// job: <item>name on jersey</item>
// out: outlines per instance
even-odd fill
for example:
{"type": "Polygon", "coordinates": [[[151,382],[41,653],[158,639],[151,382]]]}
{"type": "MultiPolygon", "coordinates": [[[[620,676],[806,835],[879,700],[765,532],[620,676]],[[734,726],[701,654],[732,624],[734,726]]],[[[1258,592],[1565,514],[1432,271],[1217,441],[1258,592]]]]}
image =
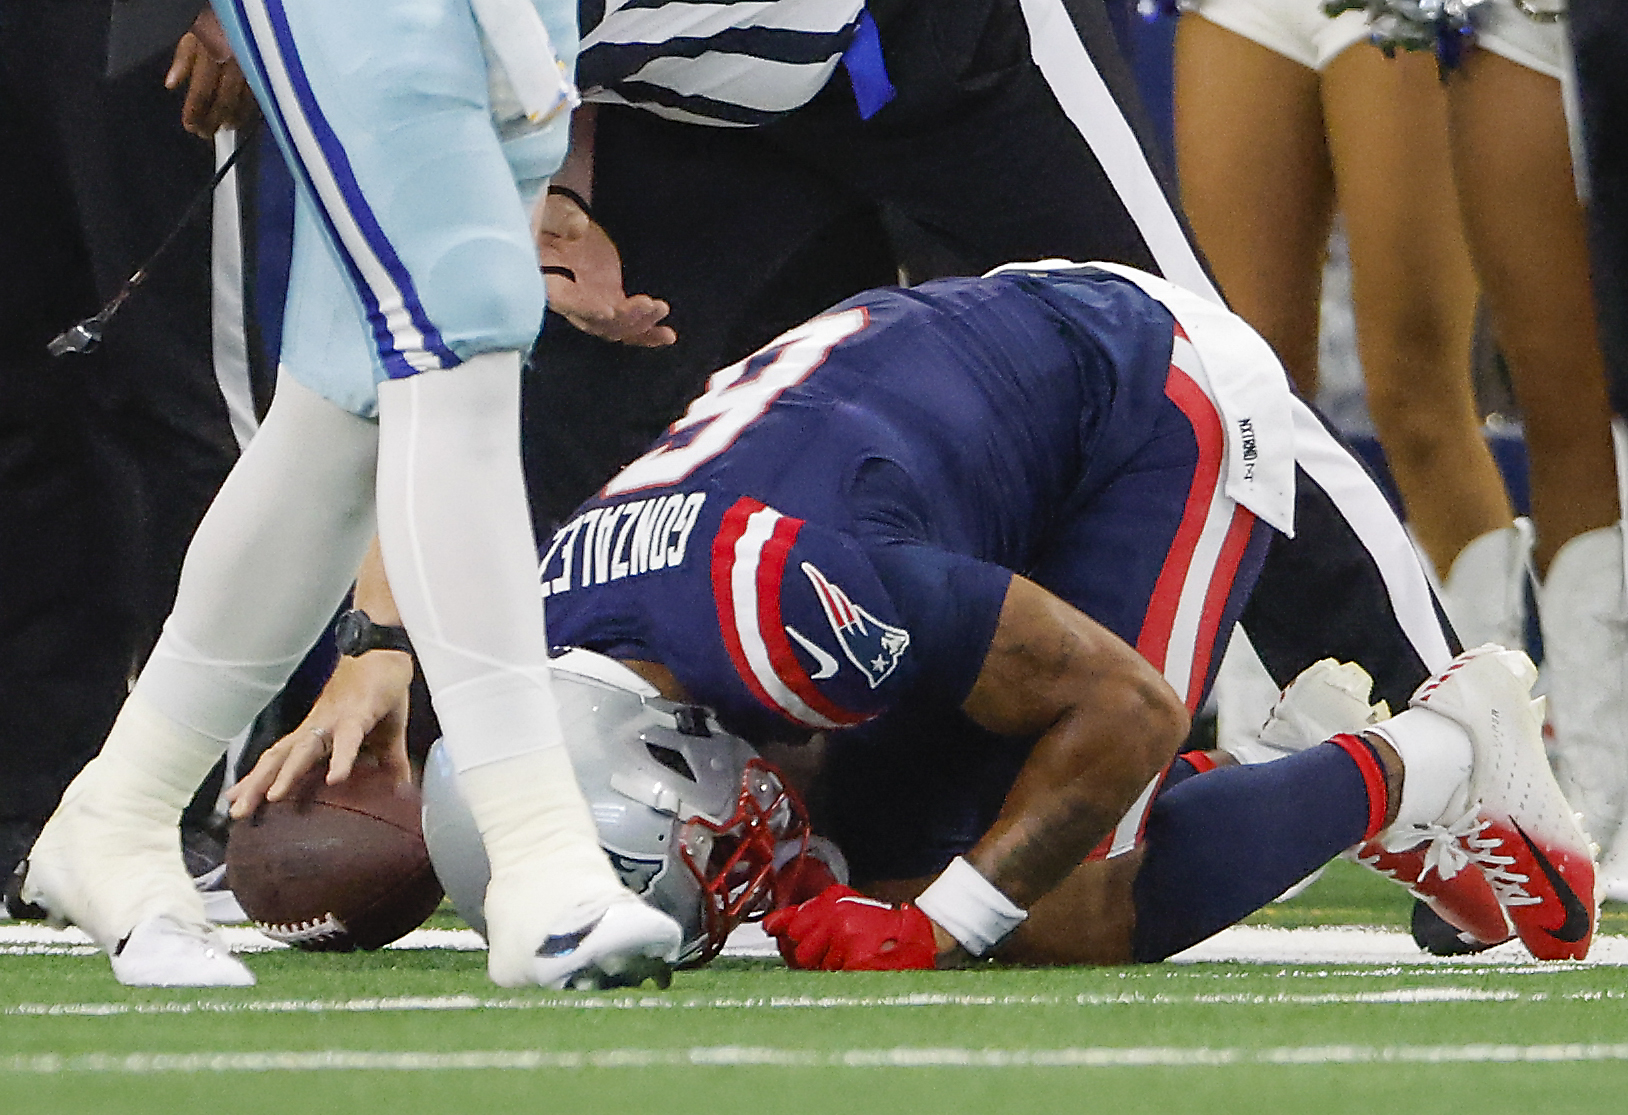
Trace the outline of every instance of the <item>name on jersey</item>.
{"type": "Polygon", "coordinates": [[[542,597],[674,567],[683,563],[691,535],[707,497],[705,492],[668,494],[589,509],[558,530],[538,569],[542,597]]]}

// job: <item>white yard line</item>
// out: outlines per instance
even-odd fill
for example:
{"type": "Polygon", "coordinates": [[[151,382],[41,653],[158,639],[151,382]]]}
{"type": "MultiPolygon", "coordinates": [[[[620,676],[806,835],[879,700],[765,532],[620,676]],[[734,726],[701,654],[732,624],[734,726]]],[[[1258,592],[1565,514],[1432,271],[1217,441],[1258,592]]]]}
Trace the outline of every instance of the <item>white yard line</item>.
{"type": "Polygon", "coordinates": [[[138,1075],[255,1072],[512,1070],[775,1066],[839,1068],[966,1068],[989,1069],[1190,1067],[1246,1065],[1301,1065],[1495,1063],[1566,1063],[1628,1060],[1628,1044],[1516,1045],[1479,1044],[1426,1046],[1296,1046],[1259,1049],[1193,1047],[1068,1047],[1055,1049],[863,1048],[827,1052],[766,1047],[719,1046],[672,1049],[617,1048],[575,1051],[533,1050],[495,1050],[456,1052],[296,1051],[247,1053],[225,1052],[181,1054],[131,1053],[48,1054],[0,1057],[0,1073],[44,1075],[85,1074],[138,1075]]]}
{"type": "MultiPolygon", "coordinates": [[[[1455,964],[1521,966],[1555,971],[1555,964],[1534,960],[1516,940],[1474,956],[1451,958],[1432,957],[1421,952],[1406,932],[1351,926],[1333,926],[1290,929],[1260,926],[1235,926],[1177,956],[1177,962],[1430,965],[1450,966],[1455,964]]],[[[1584,966],[1628,966],[1628,936],[1597,935],[1584,966]]]]}
{"type": "MultiPolygon", "coordinates": [[[[0,922],[0,955],[91,955],[97,951],[87,934],[74,927],[58,929],[38,923],[0,922]]],[[[386,948],[393,949],[419,950],[438,949],[461,951],[481,951],[486,947],[482,938],[472,930],[418,929],[386,948]]],[[[290,947],[269,938],[248,925],[226,925],[218,928],[228,945],[235,953],[250,953],[281,950],[290,947]]]]}
{"type": "Polygon", "coordinates": [[[685,997],[678,995],[520,997],[453,996],[291,1000],[212,999],[147,1002],[21,1003],[0,1007],[0,1016],[61,1017],[103,1017],[128,1015],[384,1013],[561,1010],[581,1011],[766,1010],[826,1010],[940,1008],[1244,1005],[1251,1006],[1406,1005],[1472,1002],[1519,1002],[1628,1000],[1628,989],[1583,989],[1560,993],[1453,987],[1410,987],[1367,992],[1291,993],[1182,993],[1056,994],[991,996],[924,993],[893,996],[829,996],[685,997]]]}
{"type": "MultiPolygon", "coordinates": [[[[1257,926],[1235,926],[1176,957],[1177,964],[1228,963],[1387,965],[1407,967],[1427,966],[1448,969],[1459,966],[1542,971],[1601,966],[1628,966],[1628,936],[1604,935],[1596,937],[1588,960],[1580,963],[1557,964],[1534,961],[1516,941],[1475,956],[1439,959],[1422,953],[1404,932],[1351,926],[1288,929],[1257,926]]],[[[0,923],[0,956],[23,954],[89,955],[95,951],[88,937],[77,929],[55,929],[35,923],[0,923]]],[[[420,930],[409,934],[388,948],[410,950],[439,949],[474,951],[485,948],[482,939],[471,930],[420,930]]],[[[771,958],[778,955],[773,944],[754,923],[736,931],[723,955],[738,958],[771,958]]],[[[247,926],[224,926],[220,929],[233,951],[249,953],[286,948],[247,926]]]]}

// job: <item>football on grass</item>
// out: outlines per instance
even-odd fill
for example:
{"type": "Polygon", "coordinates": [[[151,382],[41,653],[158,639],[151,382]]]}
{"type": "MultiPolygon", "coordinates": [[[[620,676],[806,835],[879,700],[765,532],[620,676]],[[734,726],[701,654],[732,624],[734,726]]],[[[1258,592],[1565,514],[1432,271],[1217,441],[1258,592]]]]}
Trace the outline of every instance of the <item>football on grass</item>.
{"type": "Polygon", "coordinates": [[[420,926],[438,906],[442,895],[421,832],[419,790],[410,784],[395,784],[392,776],[377,766],[359,764],[347,782],[329,787],[321,770],[311,771],[282,802],[263,804],[256,814],[234,825],[227,848],[227,880],[244,911],[260,931],[274,939],[311,952],[380,948],[420,926]]]}

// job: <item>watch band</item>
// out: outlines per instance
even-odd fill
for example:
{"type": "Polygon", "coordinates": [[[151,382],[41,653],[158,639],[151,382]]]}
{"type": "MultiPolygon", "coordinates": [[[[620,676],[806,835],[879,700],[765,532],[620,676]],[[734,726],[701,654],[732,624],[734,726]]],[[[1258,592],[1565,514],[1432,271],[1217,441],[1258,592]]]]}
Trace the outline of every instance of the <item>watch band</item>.
{"type": "Polygon", "coordinates": [[[357,657],[370,651],[381,649],[401,651],[412,654],[412,646],[404,627],[380,625],[373,622],[365,612],[359,609],[351,609],[340,616],[335,625],[335,642],[340,654],[347,657],[357,657]]]}

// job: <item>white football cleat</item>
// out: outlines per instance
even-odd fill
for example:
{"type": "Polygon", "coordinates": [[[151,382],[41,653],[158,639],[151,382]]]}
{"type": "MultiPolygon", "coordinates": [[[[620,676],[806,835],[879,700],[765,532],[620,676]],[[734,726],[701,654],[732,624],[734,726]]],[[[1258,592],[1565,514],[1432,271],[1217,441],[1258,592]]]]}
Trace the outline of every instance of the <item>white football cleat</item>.
{"type": "Polygon", "coordinates": [[[1588,953],[1599,910],[1591,845],[1550,770],[1542,740],[1542,703],[1529,697],[1537,671],[1525,654],[1490,644],[1462,653],[1444,671],[1422,685],[1409,704],[1428,709],[1457,723],[1470,738],[1474,754],[1469,795],[1479,817],[1475,834],[1460,841],[1472,860],[1480,866],[1529,952],[1541,959],[1580,959],[1588,953]]]}
{"type": "Polygon", "coordinates": [[[141,922],[112,950],[110,957],[114,975],[124,985],[149,987],[207,987],[252,986],[256,981],[249,969],[233,956],[220,935],[206,925],[185,924],[168,917],[154,917],[141,922]]]}
{"type": "Polygon", "coordinates": [[[180,925],[206,925],[204,902],[182,862],[179,828],[149,814],[148,801],[133,787],[99,777],[101,757],[91,762],[69,788],[30,851],[19,890],[22,901],[41,908],[50,920],[77,925],[110,955],[138,924],[164,917],[180,925]]]}
{"type": "MultiPolygon", "coordinates": [[[[49,919],[78,925],[110,956],[126,946],[132,932],[145,923],[166,919],[184,935],[208,934],[204,903],[184,865],[179,824],[183,808],[221,752],[223,745],[166,717],[138,689],[127,698],[102,749],[73,779],[30,850],[17,895],[21,902],[41,909],[49,919]]],[[[208,985],[215,977],[240,986],[248,972],[226,956],[227,964],[205,957],[197,976],[181,980],[186,985],[208,985]]],[[[118,965],[138,974],[138,963],[118,965]]],[[[138,941],[137,957],[149,950],[138,941]]],[[[175,956],[187,954],[177,946],[175,956]]]]}
{"type": "MultiPolygon", "coordinates": [[[[1467,831],[1463,819],[1402,832],[1388,831],[1346,853],[1347,858],[1400,885],[1459,930],[1487,944],[1506,940],[1512,934],[1503,910],[1481,871],[1456,842],[1467,831]]],[[[1358,664],[1322,659],[1303,671],[1284,691],[1261,734],[1261,746],[1281,756],[1303,750],[1337,735],[1359,735],[1390,717],[1385,701],[1370,705],[1372,679],[1358,664]]]]}
{"type": "Polygon", "coordinates": [[[549,935],[535,951],[530,973],[532,982],[544,988],[590,990],[640,986],[648,978],[664,989],[671,983],[671,965],[680,948],[682,933],[677,921],[632,897],[612,904],[569,931],[549,935]]]}

